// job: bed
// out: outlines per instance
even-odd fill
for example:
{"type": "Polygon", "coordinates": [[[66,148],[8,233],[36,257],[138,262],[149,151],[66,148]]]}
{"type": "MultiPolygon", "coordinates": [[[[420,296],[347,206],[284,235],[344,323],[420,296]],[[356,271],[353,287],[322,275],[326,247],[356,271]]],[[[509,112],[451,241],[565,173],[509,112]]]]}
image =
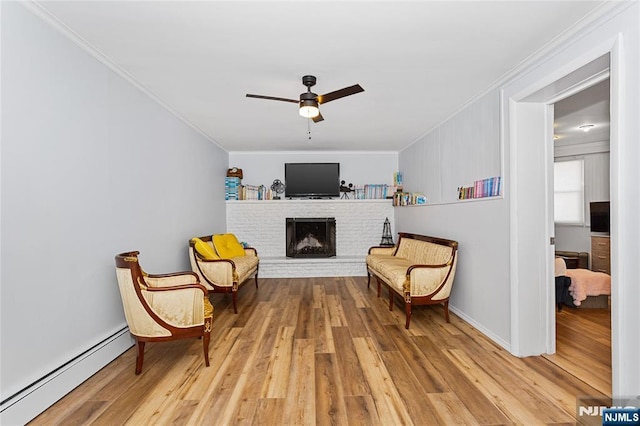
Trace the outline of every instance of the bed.
{"type": "Polygon", "coordinates": [[[558,309],[563,304],[575,307],[590,308],[607,308],[609,305],[609,297],[611,293],[611,279],[610,275],[600,272],[596,272],[585,268],[571,268],[567,267],[567,263],[574,265],[570,262],[566,262],[565,256],[557,256],[555,262],[555,269],[558,309]],[[562,277],[568,277],[569,280],[563,280],[562,277]]]}

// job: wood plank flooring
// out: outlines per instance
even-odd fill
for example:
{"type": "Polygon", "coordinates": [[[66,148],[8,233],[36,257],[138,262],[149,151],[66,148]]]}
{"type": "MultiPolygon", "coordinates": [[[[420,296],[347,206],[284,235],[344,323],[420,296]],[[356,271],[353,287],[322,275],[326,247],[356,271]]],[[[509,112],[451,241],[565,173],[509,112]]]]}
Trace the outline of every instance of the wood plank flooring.
{"type": "Polygon", "coordinates": [[[589,383],[596,389],[608,396],[612,395],[611,352],[611,312],[610,307],[606,309],[589,309],[564,307],[561,311],[556,313],[556,353],[552,355],[544,355],[548,360],[577,377],[589,383]]]}
{"type": "MultiPolygon", "coordinates": [[[[404,310],[399,305],[389,312],[386,292],[378,299],[374,287],[367,288],[366,277],[341,278],[261,279],[259,291],[252,285],[243,286],[238,296],[238,315],[234,314],[229,296],[215,295],[211,297],[216,309],[210,349],[210,367],[205,367],[200,340],[148,344],[142,374],[134,376],[135,350],[129,350],[31,422],[35,425],[113,425],[128,424],[229,425],[333,424],[342,425],[405,425],[575,424],[576,395],[607,396],[605,383],[582,380],[573,375],[569,367],[562,368],[575,353],[556,356],[557,365],[544,357],[515,358],[452,313],[450,324],[445,323],[441,306],[414,307],[410,330],[404,330],[404,310]]],[[[558,335],[571,339],[571,334],[563,332],[560,320],[558,335]]],[[[593,346],[594,356],[603,357],[602,348],[593,346]]]]}

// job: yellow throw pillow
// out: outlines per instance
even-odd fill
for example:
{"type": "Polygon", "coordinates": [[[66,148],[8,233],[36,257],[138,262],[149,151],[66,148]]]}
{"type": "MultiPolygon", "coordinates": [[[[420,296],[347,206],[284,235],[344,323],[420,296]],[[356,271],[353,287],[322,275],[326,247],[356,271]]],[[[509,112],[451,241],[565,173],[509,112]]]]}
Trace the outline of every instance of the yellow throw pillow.
{"type": "Polygon", "coordinates": [[[193,238],[192,240],[194,243],[194,247],[197,253],[201,255],[204,259],[209,260],[219,260],[221,256],[218,256],[214,250],[210,245],[198,238],[193,238]]]}
{"type": "Polygon", "coordinates": [[[238,241],[234,234],[218,234],[213,236],[213,244],[219,256],[224,259],[232,259],[230,258],[245,256],[245,252],[243,247],[238,241]]]}

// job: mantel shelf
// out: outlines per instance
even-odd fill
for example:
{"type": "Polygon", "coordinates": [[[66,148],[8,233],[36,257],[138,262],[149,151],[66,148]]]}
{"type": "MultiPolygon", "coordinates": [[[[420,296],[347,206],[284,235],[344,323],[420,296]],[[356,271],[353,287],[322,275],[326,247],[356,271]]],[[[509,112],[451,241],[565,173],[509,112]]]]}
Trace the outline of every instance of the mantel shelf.
{"type": "Polygon", "coordinates": [[[267,203],[386,203],[391,204],[392,200],[390,199],[339,199],[291,199],[269,200],[227,200],[226,203],[229,204],[237,204],[260,203],[260,204],[267,203]]]}

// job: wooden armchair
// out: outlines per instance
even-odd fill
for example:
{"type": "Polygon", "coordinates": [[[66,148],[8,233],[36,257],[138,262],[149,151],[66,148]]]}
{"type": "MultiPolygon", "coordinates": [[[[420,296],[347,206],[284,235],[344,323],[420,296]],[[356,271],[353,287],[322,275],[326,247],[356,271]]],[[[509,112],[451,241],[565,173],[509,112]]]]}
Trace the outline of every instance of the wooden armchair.
{"type": "Polygon", "coordinates": [[[181,272],[166,274],[146,274],[140,266],[138,259],[139,251],[134,251],[118,254],[115,258],[117,279],[125,313],[130,332],[136,340],[138,349],[135,373],[140,374],[142,370],[145,342],[159,342],[192,337],[202,337],[203,343],[205,365],[209,366],[208,351],[212,326],[213,308],[208,299],[208,290],[200,284],[197,275],[192,272],[181,272]]]}

